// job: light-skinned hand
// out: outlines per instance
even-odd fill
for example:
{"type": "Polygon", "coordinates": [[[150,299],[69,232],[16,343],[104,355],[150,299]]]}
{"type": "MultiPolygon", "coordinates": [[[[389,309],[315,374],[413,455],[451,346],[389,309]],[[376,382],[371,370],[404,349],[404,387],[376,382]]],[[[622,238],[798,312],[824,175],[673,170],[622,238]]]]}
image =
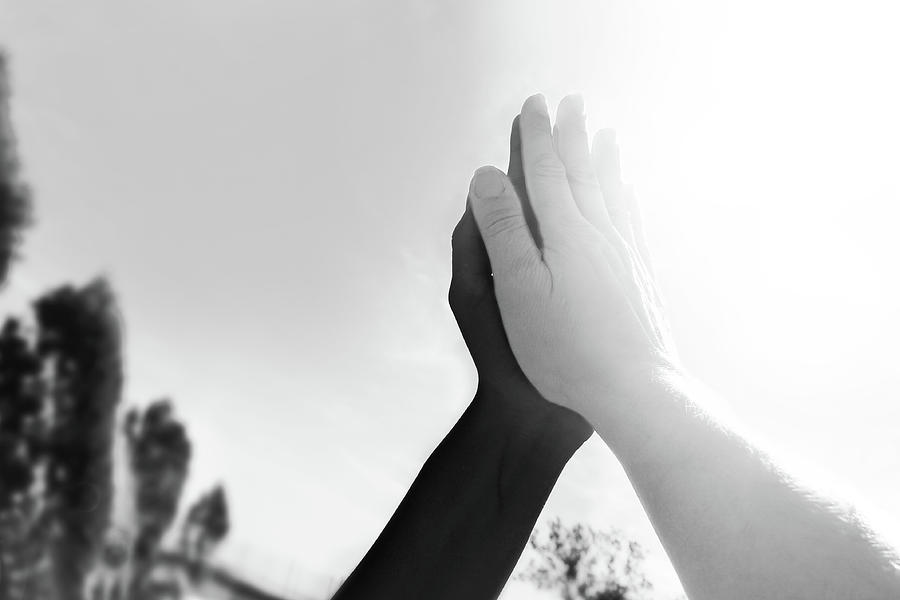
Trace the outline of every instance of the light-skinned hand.
{"type": "Polygon", "coordinates": [[[566,96],[559,105],[556,125],[552,129],[546,103],[541,94],[526,99],[519,116],[522,174],[511,172],[509,177],[492,166],[477,170],[470,185],[470,202],[490,260],[497,301],[512,351],[526,376],[545,398],[578,412],[593,422],[604,419],[609,411],[623,412],[659,374],[675,369],[675,355],[649,268],[633,191],[621,184],[615,136],[607,129],[597,134],[591,154],[585,124],[584,106],[580,96],[566,96]],[[533,234],[528,225],[529,205],[521,200],[526,193],[538,230],[533,234]]]}

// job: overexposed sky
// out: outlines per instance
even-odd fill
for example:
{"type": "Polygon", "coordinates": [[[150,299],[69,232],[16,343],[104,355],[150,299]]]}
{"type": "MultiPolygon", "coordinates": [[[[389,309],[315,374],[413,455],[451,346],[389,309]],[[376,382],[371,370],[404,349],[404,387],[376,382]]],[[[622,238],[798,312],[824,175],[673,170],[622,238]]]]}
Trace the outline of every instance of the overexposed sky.
{"type": "MultiPolygon", "coordinates": [[[[219,479],[227,484],[235,524],[221,557],[279,592],[315,591],[351,571],[398,503],[424,460],[465,407],[474,389],[474,374],[446,303],[450,237],[474,169],[489,162],[505,168],[508,125],[527,95],[541,90],[553,104],[572,90],[585,92],[591,126],[618,129],[626,174],[642,194],[650,245],[686,366],[724,396],[732,412],[786,453],[803,456],[849,494],[864,497],[876,513],[900,506],[900,421],[898,225],[900,221],[900,116],[898,15],[893,2],[522,0],[438,2],[434,0],[298,2],[281,0],[0,0],[0,42],[12,57],[14,119],[28,178],[35,188],[38,220],[0,303],[13,309],[49,286],[108,273],[120,298],[126,326],[129,402],[172,396],[196,444],[189,498],[219,479]]],[[[649,566],[664,599],[678,588],[622,471],[596,438],[570,463],[544,512],[602,527],[616,525],[643,541],[655,558],[649,566]]],[[[511,584],[507,598],[537,598],[524,584],[511,584]]]]}

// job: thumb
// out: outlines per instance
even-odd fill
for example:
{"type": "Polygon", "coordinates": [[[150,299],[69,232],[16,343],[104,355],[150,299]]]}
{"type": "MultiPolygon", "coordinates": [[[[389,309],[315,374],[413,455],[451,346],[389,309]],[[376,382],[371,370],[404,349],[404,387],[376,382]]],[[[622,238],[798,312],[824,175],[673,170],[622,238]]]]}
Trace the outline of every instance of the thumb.
{"type": "Polygon", "coordinates": [[[540,253],[532,237],[524,215],[522,204],[512,183],[507,176],[494,167],[482,167],[476,171],[471,183],[469,193],[470,203],[494,273],[513,270],[540,259],[540,253]]]}

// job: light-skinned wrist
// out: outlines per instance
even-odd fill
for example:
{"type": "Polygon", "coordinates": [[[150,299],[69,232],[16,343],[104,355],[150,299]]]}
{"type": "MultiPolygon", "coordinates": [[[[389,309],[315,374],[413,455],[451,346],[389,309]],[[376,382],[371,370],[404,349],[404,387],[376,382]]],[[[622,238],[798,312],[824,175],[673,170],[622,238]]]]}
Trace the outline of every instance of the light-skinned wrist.
{"type": "Polygon", "coordinates": [[[690,409],[690,400],[686,392],[688,376],[680,369],[671,367],[658,367],[635,374],[629,378],[626,385],[618,385],[614,388],[600,381],[580,391],[583,396],[582,405],[587,407],[584,416],[598,434],[622,462],[648,460],[664,450],[668,439],[690,409]]]}

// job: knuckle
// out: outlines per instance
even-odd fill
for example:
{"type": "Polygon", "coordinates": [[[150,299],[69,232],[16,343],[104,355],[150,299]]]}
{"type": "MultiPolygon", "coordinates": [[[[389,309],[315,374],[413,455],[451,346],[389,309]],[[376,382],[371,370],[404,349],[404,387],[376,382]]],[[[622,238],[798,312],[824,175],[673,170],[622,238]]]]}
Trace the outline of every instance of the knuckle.
{"type": "Polygon", "coordinates": [[[566,175],[565,167],[556,155],[552,153],[543,153],[534,157],[530,164],[531,171],[536,177],[544,179],[564,179],[566,175]]]}
{"type": "Polygon", "coordinates": [[[566,173],[568,180],[572,183],[585,186],[589,186],[599,191],[600,189],[600,185],[593,170],[582,165],[577,165],[568,167],[567,166],[566,173]]]}
{"type": "Polygon", "coordinates": [[[534,269],[535,264],[539,261],[539,255],[530,253],[524,253],[513,258],[510,264],[514,273],[526,273],[534,269]]]}
{"type": "Polygon", "coordinates": [[[507,210],[498,210],[487,213],[486,217],[486,226],[483,233],[485,238],[492,238],[515,232],[523,228],[527,227],[524,218],[521,214],[507,210]]]}

